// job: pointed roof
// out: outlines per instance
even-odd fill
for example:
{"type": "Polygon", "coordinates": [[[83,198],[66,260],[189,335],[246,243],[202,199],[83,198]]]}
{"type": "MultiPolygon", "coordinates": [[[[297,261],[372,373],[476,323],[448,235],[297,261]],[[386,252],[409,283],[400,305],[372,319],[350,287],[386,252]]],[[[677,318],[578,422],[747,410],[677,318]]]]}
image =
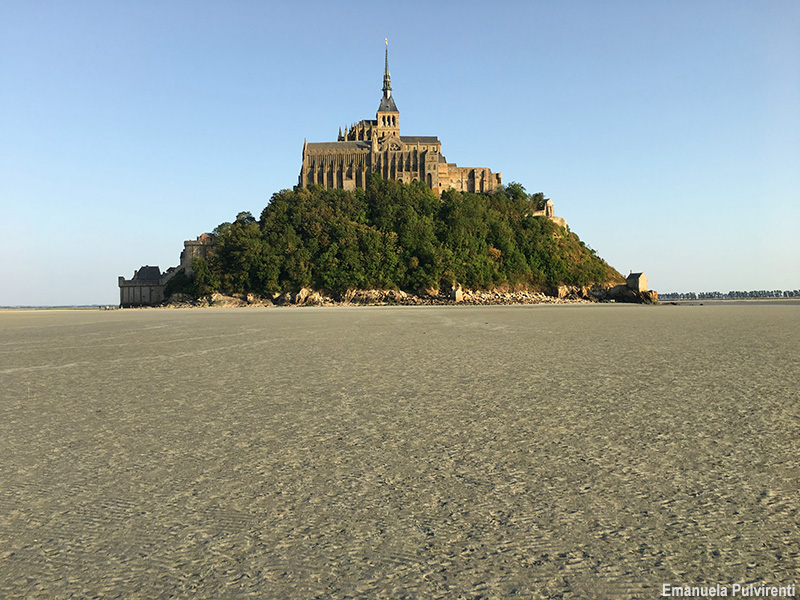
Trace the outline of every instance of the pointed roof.
{"type": "Polygon", "coordinates": [[[391,96],[391,87],[390,74],[388,64],[388,38],[385,38],[386,47],[385,52],[385,70],[384,75],[383,88],[384,96],[391,96]]]}
{"type": "Polygon", "coordinates": [[[388,64],[388,38],[385,39],[386,44],[385,57],[385,67],[382,90],[383,94],[378,110],[378,112],[399,112],[391,94],[391,82],[388,64]]]}
{"type": "Polygon", "coordinates": [[[393,98],[384,96],[381,100],[378,110],[378,112],[399,112],[393,98]]]}
{"type": "Polygon", "coordinates": [[[159,266],[150,266],[146,265],[141,267],[135,274],[133,278],[134,281],[158,281],[161,276],[161,272],[159,266]]]}

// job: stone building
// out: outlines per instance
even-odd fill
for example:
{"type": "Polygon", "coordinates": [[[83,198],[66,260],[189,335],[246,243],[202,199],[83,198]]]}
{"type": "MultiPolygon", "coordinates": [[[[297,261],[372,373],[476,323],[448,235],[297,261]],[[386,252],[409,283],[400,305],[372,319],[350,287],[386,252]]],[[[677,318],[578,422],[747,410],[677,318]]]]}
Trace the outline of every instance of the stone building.
{"type": "Polygon", "coordinates": [[[118,279],[120,291],[120,307],[125,308],[139,306],[154,306],[160,304],[163,300],[163,292],[166,281],[158,266],[152,266],[146,265],[135,271],[132,279],[128,280],[121,276],[118,279]]]}
{"type": "Polygon", "coordinates": [[[447,161],[441,152],[441,143],[436,136],[400,136],[400,114],[392,94],[388,64],[388,45],[387,41],[382,97],[374,120],[363,120],[340,131],[337,142],[304,143],[301,172],[298,179],[299,188],[317,184],[323,187],[350,190],[366,186],[367,173],[378,172],[385,178],[404,182],[423,181],[438,195],[448,189],[470,192],[491,192],[502,184],[502,175],[484,167],[461,167],[447,161]]]}
{"type": "Polygon", "coordinates": [[[195,259],[200,257],[205,258],[212,252],[215,246],[215,235],[208,233],[204,233],[195,240],[188,240],[184,242],[184,248],[180,256],[180,263],[178,267],[171,267],[162,273],[159,267],[146,265],[135,271],[132,279],[126,280],[122,275],[117,279],[120,291],[120,307],[125,308],[145,306],[157,306],[164,301],[164,288],[169,280],[182,269],[189,275],[192,271],[192,264],[195,259]]]}
{"type": "Polygon", "coordinates": [[[545,217],[551,221],[562,227],[566,227],[566,221],[564,218],[555,216],[554,209],[554,204],[551,199],[547,198],[545,202],[544,209],[535,211],[529,214],[533,216],[545,217]]]}
{"type": "Polygon", "coordinates": [[[626,283],[627,287],[636,292],[648,292],[648,287],[647,278],[643,272],[637,273],[630,272],[626,279],[626,283]]]}
{"type": "Polygon", "coordinates": [[[188,240],[184,242],[184,249],[181,253],[180,258],[180,264],[179,268],[183,268],[188,276],[192,272],[192,263],[197,258],[207,258],[209,254],[214,248],[216,243],[214,234],[208,233],[203,233],[194,240],[188,240]]]}

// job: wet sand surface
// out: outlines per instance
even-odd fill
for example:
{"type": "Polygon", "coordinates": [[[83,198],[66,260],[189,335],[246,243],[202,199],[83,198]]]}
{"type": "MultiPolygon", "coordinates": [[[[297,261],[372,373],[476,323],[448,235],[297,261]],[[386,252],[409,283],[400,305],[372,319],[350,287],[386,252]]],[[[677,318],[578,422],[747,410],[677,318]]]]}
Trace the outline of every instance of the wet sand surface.
{"type": "Polygon", "coordinates": [[[800,304],[787,305],[419,307],[0,312],[0,598],[659,598],[662,584],[800,583],[800,352],[800,304]]]}

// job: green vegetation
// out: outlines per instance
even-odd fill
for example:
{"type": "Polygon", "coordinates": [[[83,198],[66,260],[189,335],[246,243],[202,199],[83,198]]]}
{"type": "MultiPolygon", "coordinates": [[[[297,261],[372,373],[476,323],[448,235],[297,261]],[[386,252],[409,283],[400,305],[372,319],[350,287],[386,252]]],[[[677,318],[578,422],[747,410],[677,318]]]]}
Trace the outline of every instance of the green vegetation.
{"type": "Polygon", "coordinates": [[[338,292],[353,289],[392,289],[415,290],[459,283],[470,289],[488,289],[500,287],[542,289],[555,285],[585,285],[596,282],[623,281],[620,275],[580,241],[576,235],[544,218],[528,216],[544,204],[544,194],[528,195],[520,184],[512,183],[494,195],[447,191],[439,198],[423,183],[404,184],[372,175],[367,188],[350,191],[312,188],[276,192],[258,220],[249,213],[240,213],[234,222],[217,226],[217,249],[209,260],[195,260],[193,278],[177,280],[171,291],[182,291],[198,296],[212,292],[265,294],[307,287],[338,292]]]}

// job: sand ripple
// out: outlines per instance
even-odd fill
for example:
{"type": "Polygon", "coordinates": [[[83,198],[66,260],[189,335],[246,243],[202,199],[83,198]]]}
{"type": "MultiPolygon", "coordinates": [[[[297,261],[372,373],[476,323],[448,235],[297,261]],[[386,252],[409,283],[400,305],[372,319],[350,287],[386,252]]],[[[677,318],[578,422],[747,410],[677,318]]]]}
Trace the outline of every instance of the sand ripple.
{"type": "Polygon", "coordinates": [[[797,453],[800,376],[796,348],[800,325],[799,306],[601,306],[321,308],[242,310],[7,312],[0,314],[0,566],[0,598],[657,598],[662,584],[796,583],[800,569],[800,460],[797,453]]]}

